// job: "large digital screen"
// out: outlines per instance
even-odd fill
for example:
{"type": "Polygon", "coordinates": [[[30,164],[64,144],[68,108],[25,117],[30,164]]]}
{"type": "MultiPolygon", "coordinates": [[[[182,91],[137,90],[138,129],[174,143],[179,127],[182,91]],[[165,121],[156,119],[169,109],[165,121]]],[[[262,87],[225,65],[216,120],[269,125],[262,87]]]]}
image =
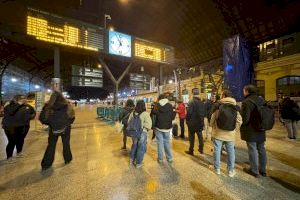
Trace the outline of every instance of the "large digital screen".
{"type": "Polygon", "coordinates": [[[91,50],[96,51],[104,49],[104,38],[102,30],[92,25],[75,21],[74,22],[59,16],[44,12],[36,10],[29,9],[27,19],[27,34],[35,37],[36,39],[48,42],[60,44],[69,46],[91,50]]]}
{"type": "Polygon", "coordinates": [[[131,47],[132,39],[130,35],[125,34],[113,31],[110,31],[109,34],[109,53],[115,55],[123,56],[127,57],[131,57],[131,47]]]}

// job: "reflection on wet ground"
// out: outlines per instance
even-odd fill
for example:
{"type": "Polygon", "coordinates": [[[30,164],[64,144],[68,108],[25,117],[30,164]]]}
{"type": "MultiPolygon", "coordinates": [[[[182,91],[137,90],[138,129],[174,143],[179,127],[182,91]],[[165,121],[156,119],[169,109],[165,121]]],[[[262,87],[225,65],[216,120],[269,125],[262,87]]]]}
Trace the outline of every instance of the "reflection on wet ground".
{"type": "MultiPolygon", "coordinates": [[[[122,139],[120,134],[115,133],[111,124],[96,119],[94,107],[84,107],[76,109],[77,118],[72,130],[71,145],[74,158],[73,163],[64,166],[61,141],[57,142],[56,159],[52,169],[41,173],[40,168],[40,162],[47,144],[47,132],[40,127],[32,127],[25,144],[25,157],[19,159],[13,164],[7,164],[4,160],[0,160],[0,199],[89,199],[110,199],[115,200],[130,199],[151,199],[155,200],[164,199],[252,199],[300,199],[299,189],[300,185],[300,160],[300,141],[290,141],[285,139],[284,129],[278,125],[268,135],[267,147],[268,153],[268,171],[269,177],[257,179],[243,172],[243,168],[248,167],[248,156],[245,143],[237,136],[236,155],[236,166],[237,174],[235,178],[228,178],[226,170],[226,156],[222,156],[222,173],[219,177],[212,171],[212,145],[209,137],[205,142],[205,154],[201,155],[196,150],[194,157],[184,154],[188,147],[188,141],[179,139],[172,139],[172,148],[174,156],[174,163],[170,165],[166,161],[162,164],[157,163],[156,141],[151,141],[152,132],[148,136],[148,148],[143,167],[139,169],[129,165],[128,160],[129,150],[125,151],[120,150],[122,139]]],[[[0,142],[1,149],[0,154],[1,158],[5,159],[5,149],[6,139],[1,129],[0,142]]],[[[129,138],[128,147],[131,143],[129,138]]]]}

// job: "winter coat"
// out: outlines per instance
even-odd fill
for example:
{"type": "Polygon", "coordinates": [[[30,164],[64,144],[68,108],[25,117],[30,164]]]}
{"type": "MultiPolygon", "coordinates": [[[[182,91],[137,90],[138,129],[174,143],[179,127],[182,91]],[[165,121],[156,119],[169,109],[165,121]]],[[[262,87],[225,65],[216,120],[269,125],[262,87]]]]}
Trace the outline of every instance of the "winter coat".
{"type": "Polygon", "coordinates": [[[299,112],[300,110],[298,105],[293,100],[289,99],[286,99],[282,102],[281,107],[281,118],[283,119],[287,119],[295,121],[298,121],[300,116],[298,115],[300,114],[299,112]]]}
{"type": "Polygon", "coordinates": [[[132,113],[132,112],[134,109],[134,107],[125,107],[122,111],[119,116],[119,120],[124,126],[124,128],[126,128],[128,124],[128,121],[130,113],[132,113]]]}
{"type": "Polygon", "coordinates": [[[179,103],[177,108],[177,112],[179,116],[180,119],[185,119],[186,117],[186,108],[184,103],[179,103]]]}
{"type": "Polygon", "coordinates": [[[4,116],[2,121],[2,125],[4,129],[8,129],[17,127],[29,125],[31,118],[32,120],[35,116],[35,112],[32,106],[31,106],[27,104],[18,104],[17,102],[13,101],[12,101],[4,107],[4,116]]]}
{"type": "Polygon", "coordinates": [[[241,139],[247,142],[254,142],[261,143],[266,141],[266,135],[265,131],[258,131],[253,128],[251,124],[258,123],[256,118],[251,117],[252,113],[256,107],[253,102],[249,101],[251,100],[253,101],[258,105],[262,105],[266,103],[264,99],[260,97],[255,94],[249,94],[242,103],[242,107],[241,112],[243,123],[240,129],[241,135],[241,139]]]}
{"type": "MultiPolygon", "coordinates": [[[[242,123],[242,118],[239,112],[237,110],[236,126],[235,130],[231,131],[223,130],[218,128],[217,123],[218,110],[217,110],[212,114],[210,122],[210,126],[212,126],[213,130],[212,129],[212,134],[214,138],[223,141],[235,141],[235,135],[238,131],[239,130],[242,123]]],[[[236,106],[236,100],[232,98],[228,97],[220,100],[220,104],[230,104],[236,106]]]]}
{"type": "Polygon", "coordinates": [[[188,105],[187,111],[187,115],[186,120],[188,127],[190,131],[199,131],[203,130],[204,122],[204,117],[206,116],[206,112],[204,103],[197,97],[194,97],[193,100],[190,101],[188,105]]]}
{"type": "Polygon", "coordinates": [[[42,124],[46,124],[50,126],[51,130],[61,130],[69,126],[73,123],[75,119],[75,115],[74,111],[72,107],[69,103],[61,102],[55,102],[53,106],[51,108],[46,104],[43,108],[39,118],[42,124]]]}
{"type": "MultiPolygon", "coordinates": [[[[141,123],[143,131],[144,132],[148,132],[148,129],[149,131],[152,127],[152,121],[149,113],[145,111],[144,112],[140,114],[141,123]]],[[[138,115],[137,113],[133,112],[132,112],[129,117],[129,121],[133,116],[133,114],[138,115]]]]}
{"type": "Polygon", "coordinates": [[[158,104],[157,107],[157,109],[153,109],[152,113],[156,115],[156,118],[155,127],[158,131],[165,132],[170,132],[172,128],[172,122],[175,118],[176,116],[176,112],[173,111],[173,107],[172,106],[169,102],[168,99],[161,99],[158,104]]]}

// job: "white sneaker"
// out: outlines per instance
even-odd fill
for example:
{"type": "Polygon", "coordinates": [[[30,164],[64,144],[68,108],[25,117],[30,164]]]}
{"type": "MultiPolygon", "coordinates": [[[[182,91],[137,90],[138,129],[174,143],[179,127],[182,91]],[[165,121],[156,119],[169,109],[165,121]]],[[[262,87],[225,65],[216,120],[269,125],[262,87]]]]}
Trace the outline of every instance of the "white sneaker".
{"type": "Polygon", "coordinates": [[[215,173],[218,175],[222,174],[221,173],[221,170],[219,169],[215,169],[215,173]]]}
{"type": "Polygon", "coordinates": [[[230,177],[234,177],[236,174],[237,173],[233,170],[234,171],[229,171],[228,176],[230,177]]]}
{"type": "Polygon", "coordinates": [[[11,157],[8,159],[7,160],[6,162],[9,164],[12,164],[17,162],[13,157],[11,157]]]}

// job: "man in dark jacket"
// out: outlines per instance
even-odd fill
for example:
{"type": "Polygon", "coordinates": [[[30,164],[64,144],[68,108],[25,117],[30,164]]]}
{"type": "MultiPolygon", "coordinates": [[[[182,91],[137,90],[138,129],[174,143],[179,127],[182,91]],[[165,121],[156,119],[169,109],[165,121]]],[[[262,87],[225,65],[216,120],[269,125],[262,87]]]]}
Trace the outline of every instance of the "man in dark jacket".
{"type": "Polygon", "coordinates": [[[128,125],[128,120],[130,115],[134,109],[135,108],[134,101],[132,99],[128,99],[125,105],[125,106],[119,116],[119,120],[123,125],[123,147],[120,149],[126,150],[127,138],[126,129],[128,125]]]}
{"type": "Polygon", "coordinates": [[[241,112],[243,120],[243,123],[240,130],[241,134],[241,139],[247,142],[248,151],[250,164],[250,169],[245,171],[257,178],[259,177],[259,174],[266,177],[266,168],[267,160],[265,147],[266,135],[265,131],[261,130],[257,130],[253,127],[262,122],[257,121],[257,117],[251,117],[253,113],[257,111],[256,105],[262,105],[266,103],[264,99],[258,96],[256,87],[252,85],[248,85],[244,87],[244,94],[245,98],[242,104],[242,108],[241,112]]]}
{"type": "Polygon", "coordinates": [[[170,164],[173,160],[170,145],[170,136],[172,129],[172,121],[175,119],[176,113],[173,108],[173,107],[169,102],[166,96],[164,95],[160,95],[158,101],[157,108],[152,111],[155,116],[156,114],[155,130],[155,134],[157,139],[158,153],[158,162],[161,163],[163,162],[163,148],[164,148],[167,160],[170,164]]]}
{"type": "Polygon", "coordinates": [[[202,155],[203,153],[204,144],[203,139],[202,132],[204,124],[204,118],[206,114],[205,107],[204,103],[200,100],[199,95],[199,90],[194,88],[193,93],[193,100],[190,101],[188,105],[187,112],[186,122],[188,126],[189,132],[189,136],[190,146],[188,151],[186,151],[187,154],[194,155],[194,148],[195,134],[197,134],[199,142],[199,148],[198,150],[202,155]]]}

